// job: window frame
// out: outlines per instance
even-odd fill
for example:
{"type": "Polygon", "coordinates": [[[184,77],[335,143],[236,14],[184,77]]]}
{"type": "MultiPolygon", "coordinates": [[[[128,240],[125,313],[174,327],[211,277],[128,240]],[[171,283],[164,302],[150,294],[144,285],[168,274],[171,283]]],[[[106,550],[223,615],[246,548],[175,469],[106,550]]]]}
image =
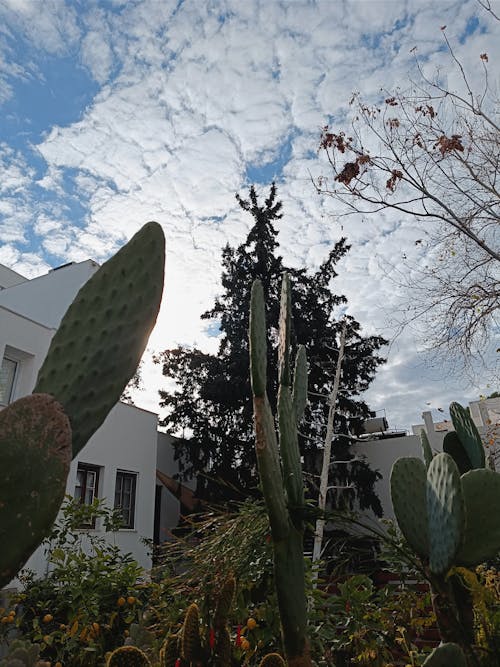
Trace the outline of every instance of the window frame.
{"type": "Polygon", "coordinates": [[[9,405],[12,401],[14,396],[16,385],[19,373],[20,361],[14,358],[8,354],[4,354],[1,361],[0,370],[5,360],[14,364],[14,371],[10,385],[7,392],[5,401],[0,400],[0,407],[5,407],[9,405]]]}
{"type": "Polygon", "coordinates": [[[122,511],[123,523],[120,527],[120,530],[135,530],[136,521],[137,487],[138,473],[133,471],[117,469],[115,479],[114,509],[122,511]],[[124,479],[128,479],[132,480],[130,495],[131,501],[128,507],[124,508],[122,504],[123,500],[123,484],[119,489],[119,480],[123,481],[124,479]],[[123,514],[124,510],[128,513],[128,521],[126,521],[123,514]],[[117,494],[119,494],[120,498],[117,498],[117,494]],[[119,500],[122,502],[117,502],[119,500]]]}
{"type": "MultiPolygon", "coordinates": [[[[100,466],[89,464],[82,462],[78,462],[75,481],[74,498],[81,504],[91,506],[95,499],[99,497],[100,466]],[[92,472],[95,476],[94,480],[94,485],[92,489],[92,501],[89,503],[86,498],[88,488],[87,485],[87,474],[92,472]],[[77,489],[81,486],[78,484],[79,480],[79,472],[85,472],[85,482],[78,498],[77,494],[77,489]]],[[[96,521],[95,516],[90,523],[85,523],[81,524],[81,528],[96,528],[96,521]]]]}

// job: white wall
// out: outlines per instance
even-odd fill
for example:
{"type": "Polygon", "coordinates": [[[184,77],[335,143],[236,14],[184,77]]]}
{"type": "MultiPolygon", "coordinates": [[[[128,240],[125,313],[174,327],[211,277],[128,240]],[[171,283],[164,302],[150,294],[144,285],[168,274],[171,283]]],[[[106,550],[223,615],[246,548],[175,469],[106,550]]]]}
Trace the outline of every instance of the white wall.
{"type": "Polygon", "coordinates": [[[51,327],[57,327],[67,309],[74,299],[81,286],[96,272],[100,265],[90,259],[83,262],[68,265],[31,280],[20,283],[0,292],[0,306],[4,306],[41,324],[51,327]]]}
{"type": "Polygon", "coordinates": [[[0,265],[0,289],[8,288],[26,281],[27,280],[24,276],[1,264],[0,265]]]}

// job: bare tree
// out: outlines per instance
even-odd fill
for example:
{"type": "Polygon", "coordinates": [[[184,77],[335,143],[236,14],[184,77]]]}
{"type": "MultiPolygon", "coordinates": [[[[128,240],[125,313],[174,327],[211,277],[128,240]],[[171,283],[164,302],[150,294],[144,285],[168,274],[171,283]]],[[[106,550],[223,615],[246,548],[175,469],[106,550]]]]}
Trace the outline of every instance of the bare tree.
{"type": "Polygon", "coordinates": [[[499,326],[500,282],[500,140],[499,99],[488,77],[488,54],[477,54],[482,76],[475,75],[473,87],[462,63],[455,55],[443,27],[443,36],[459,82],[454,90],[438,70],[431,80],[416,57],[419,79],[409,90],[381,91],[380,105],[366,104],[358,93],[351,99],[352,119],[349,132],[325,127],[321,135],[320,152],[326,155],[331,172],[315,181],[317,191],[335,198],[338,216],[355,213],[364,215],[393,211],[402,219],[422,224],[422,238],[415,242],[427,246],[424,265],[403,276],[402,282],[411,288],[407,321],[424,317],[429,344],[445,351],[461,352],[464,360],[470,360],[482,352],[499,326]]]}

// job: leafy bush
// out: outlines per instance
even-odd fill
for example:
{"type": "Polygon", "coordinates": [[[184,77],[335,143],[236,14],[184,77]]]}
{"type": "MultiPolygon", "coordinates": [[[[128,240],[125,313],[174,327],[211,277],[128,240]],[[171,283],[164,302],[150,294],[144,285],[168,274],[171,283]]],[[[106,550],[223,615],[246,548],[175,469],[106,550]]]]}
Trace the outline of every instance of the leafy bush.
{"type": "Polygon", "coordinates": [[[22,590],[12,598],[10,612],[6,610],[4,616],[13,620],[0,623],[0,631],[5,639],[13,626],[26,639],[40,644],[40,655],[44,659],[76,667],[102,664],[106,652],[123,644],[130,625],[138,620],[149,594],[149,585],[144,582],[144,571],[129,554],[123,554],[117,546],[109,543],[104,537],[82,526],[91,526],[99,519],[107,532],[115,532],[120,526],[120,513],[108,509],[97,498],[93,505],[83,505],[69,497],[62,509],[61,516],[45,544],[49,570],[46,578],[37,578],[33,572],[26,571],[20,575],[22,590]]]}

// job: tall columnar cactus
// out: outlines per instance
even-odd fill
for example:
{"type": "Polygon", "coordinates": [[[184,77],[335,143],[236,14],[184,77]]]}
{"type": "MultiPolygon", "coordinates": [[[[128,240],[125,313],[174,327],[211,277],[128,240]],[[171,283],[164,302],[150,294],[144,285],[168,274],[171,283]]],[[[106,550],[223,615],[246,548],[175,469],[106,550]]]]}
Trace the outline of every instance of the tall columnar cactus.
{"type": "Polygon", "coordinates": [[[292,387],[290,360],[291,297],[289,276],[284,273],[282,286],[280,315],[278,373],[279,384],[278,399],[278,418],[279,448],[274,419],[267,395],[267,341],[263,285],[257,279],[252,286],[250,317],[250,364],[256,438],[256,452],[261,482],[270,522],[273,544],[275,578],[285,651],[288,664],[294,667],[311,666],[307,628],[307,603],[306,599],[303,548],[304,527],[300,509],[304,503],[304,493],[297,433],[297,425],[303,415],[307,392],[307,368],[305,350],[302,345],[298,350],[292,387]]]}
{"type": "Polygon", "coordinates": [[[151,663],[145,653],[136,647],[132,646],[122,646],[112,652],[107,662],[107,667],[151,667],[151,663]]]}
{"type": "Polygon", "coordinates": [[[40,370],[33,395],[16,401],[0,413],[0,536],[4,546],[0,553],[0,588],[7,584],[48,533],[63,499],[71,455],[75,456],[99,427],[118,400],[126,384],[137,368],[158,313],[163,287],[164,265],[164,237],[160,225],[151,221],[143,227],[118,253],[103,265],[81,289],[65,315],[53,339],[46,358],[40,370]]]}
{"type": "MultiPolygon", "coordinates": [[[[423,438],[423,450],[426,463],[416,458],[399,459],[394,464],[391,475],[391,492],[394,510],[400,528],[411,547],[421,560],[433,591],[435,609],[443,641],[459,644],[464,650],[469,665],[475,665],[475,657],[470,645],[473,640],[473,618],[470,595],[454,571],[456,566],[473,567],[495,556],[500,550],[500,514],[490,509],[500,507],[500,474],[484,468],[485,458],[481,440],[469,414],[455,402],[450,409],[456,432],[448,434],[454,446],[446,452],[430,457],[427,439],[423,438]],[[461,475],[464,461],[468,471],[461,475]]],[[[446,664],[436,660],[428,664],[446,664]]],[[[451,647],[445,651],[450,652],[457,650],[451,647]]],[[[446,656],[444,650],[439,656],[446,656]]]]}

